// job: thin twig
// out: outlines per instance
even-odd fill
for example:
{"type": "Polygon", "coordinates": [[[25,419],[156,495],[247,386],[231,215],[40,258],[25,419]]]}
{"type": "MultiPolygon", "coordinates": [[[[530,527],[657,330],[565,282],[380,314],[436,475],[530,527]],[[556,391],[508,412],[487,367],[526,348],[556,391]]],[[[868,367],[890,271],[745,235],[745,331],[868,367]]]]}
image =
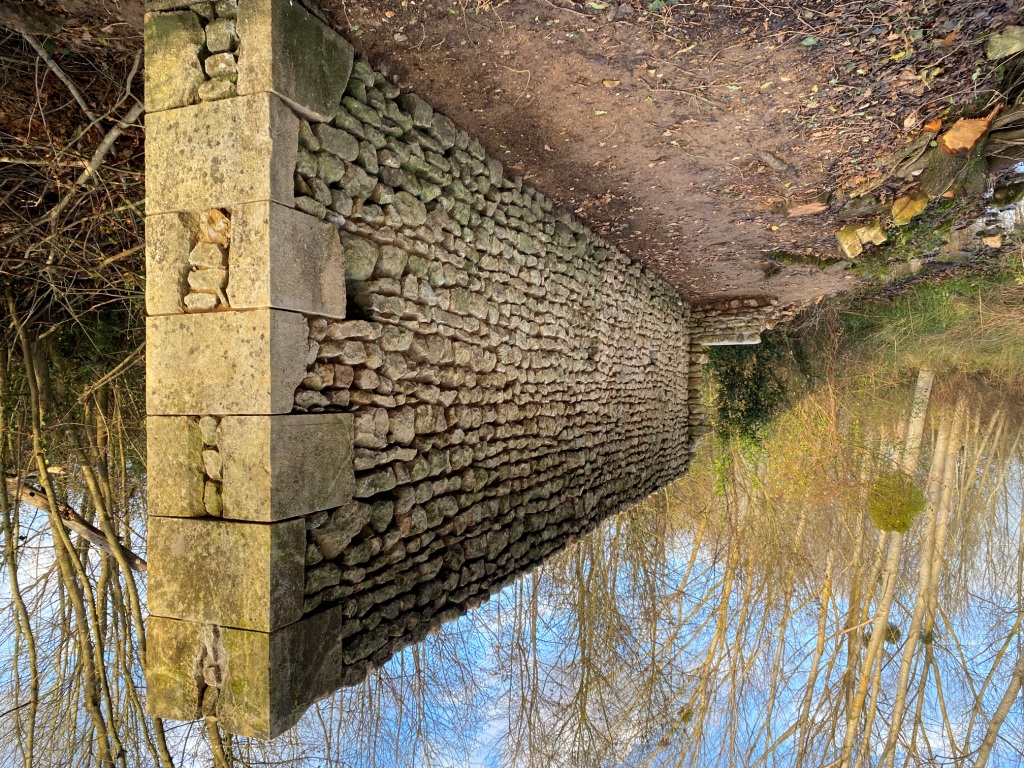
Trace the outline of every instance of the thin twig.
{"type": "Polygon", "coordinates": [[[45,48],[34,35],[24,32],[23,36],[47,65],[68,89],[91,122],[98,122],[98,118],[89,106],[82,93],[70,78],[53,59],[45,48]]]}
{"type": "MultiPolygon", "coordinates": [[[[140,102],[133,106],[123,120],[119,120],[108,132],[97,148],[87,165],[68,191],[54,207],[49,216],[50,222],[55,222],[59,215],[70,202],[75,189],[80,186],[89,178],[94,176],[116,141],[126,129],[136,122],[144,111],[144,104],[140,102]]],[[[48,263],[52,263],[53,258],[52,253],[48,263]]]]}

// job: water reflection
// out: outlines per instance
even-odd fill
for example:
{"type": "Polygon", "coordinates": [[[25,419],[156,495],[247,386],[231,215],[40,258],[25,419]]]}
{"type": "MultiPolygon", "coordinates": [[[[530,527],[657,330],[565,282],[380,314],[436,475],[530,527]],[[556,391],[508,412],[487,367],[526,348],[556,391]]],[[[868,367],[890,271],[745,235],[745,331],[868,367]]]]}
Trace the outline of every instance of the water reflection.
{"type": "MultiPolygon", "coordinates": [[[[972,382],[923,371],[880,385],[857,376],[827,378],[778,417],[762,442],[721,440],[705,444],[690,476],[605,525],[482,607],[400,655],[362,686],[345,690],[313,707],[294,731],[271,743],[228,738],[206,724],[164,724],[144,716],[142,609],[145,579],[84,541],[71,541],[81,569],[53,542],[54,519],[47,509],[3,498],[4,568],[0,623],[0,765],[98,765],[108,756],[114,765],[475,766],[999,766],[1024,763],[1024,712],[1019,701],[1024,665],[1020,637],[1024,584],[1024,474],[1021,406],[1011,397],[972,382]],[[925,502],[918,512],[909,489],[885,478],[912,477],[925,502]]],[[[145,516],[139,423],[125,418],[138,406],[131,381],[119,381],[77,413],[49,432],[45,450],[67,462],[49,461],[53,495],[140,554],[145,516]]],[[[27,401],[0,397],[13,404],[5,413],[5,467],[31,467],[33,426],[27,401]]]]}
{"type": "Polygon", "coordinates": [[[862,399],[826,386],[800,401],[759,449],[737,444],[706,446],[691,476],[604,527],[483,607],[397,659],[367,684],[323,702],[288,736],[272,744],[237,741],[233,749],[241,764],[269,761],[345,765],[641,766],[1018,765],[1024,758],[1024,713],[1018,700],[1024,669],[1020,640],[1023,609],[1021,414],[1011,402],[967,385],[949,386],[925,372],[886,399],[862,399]],[[896,467],[914,476],[927,501],[906,532],[879,530],[869,511],[869,492],[876,480],[896,467]]]}

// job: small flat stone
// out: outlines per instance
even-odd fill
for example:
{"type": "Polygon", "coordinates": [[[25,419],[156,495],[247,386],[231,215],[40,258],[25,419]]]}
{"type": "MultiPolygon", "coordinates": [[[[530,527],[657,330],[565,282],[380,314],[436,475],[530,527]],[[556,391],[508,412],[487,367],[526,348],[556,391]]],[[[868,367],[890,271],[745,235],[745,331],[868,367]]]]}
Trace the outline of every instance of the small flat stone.
{"type": "Polygon", "coordinates": [[[186,309],[193,311],[208,311],[214,309],[219,304],[219,299],[216,294],[204,293],[190,293],[185,297],[184,302],[186,309]]]}
{"type": "Polygon", "coordinates": [[[382,125],[381,118],[377,111],[351,96],[347,96],[342,99],[342,104],[352,116],[364,123],[379,129],[382,125]]]}
{"type": "Polygon", "coordinates": [[[327,184],[335,184],[341,181],[344,177],[347,170],[347,164],[335,155],[325,151],[321,151],[317,156],[317,176],[327,184]]]}
{"type": "Polygon", "coordinates": [[[221,247],[212,243],[200,242],[191,250],[188,261],[192,265],[198,267],[220,269],[227,267],[227,255],[225,250],[221,247]]]}
{"type": "Polygon", "coordinates": [[[351,162],[355,161],[359,155],[359,140],[349,133],[322,123],[314,125],[313,131],[322,149],[346,161],[351,162]]]}
{"type": "Polygon", "coordinates": [[[373,274],[379,254],[379,248],[376,243],[357,236],[343,235],[341,240],[345,255],[345,267],[346,279],[352,281],[364,281],[369,279],[373,274]]]}
{"type": "Polygon", "coordinates": [[[208,481],[205,484],[203,497],[205,509],[209,515],[217,517],[221,516],[222,510],[221,488],[219,483],[208,481]]]}
{"type": "Polygon", "coordinates": [[[198,89],[198,95],[201,100],[206,101],[214,101],[233,97],[237,95],[237,91],[235,83],[227,79],[212,79],[201,84],[198,89]]]}
{"type": "Polygon", "coordinates": [[[227,284],[227,269],[196,269],[189,273],[188,278],[189,285],[193,290],[217,294],[223,291],[227,284]]]}
{"type": "Polygon", "coordinates": [[[237,77],[237,66],[234,55],[230,53],[217,53],[208,57],[205,62],[205,70],[207,75],[212,78],[233,79],[237,77]]]}
{"type": "Polygon", "coordinates": [[[457,134],[457,129],[453,121],[445,116],[438,113],[434,113],[431,124],[430,133],[441,145],[445,150],[449,149],[455,145],[457,134]]]}
{"type": "Polygon", "coordinates": [[[432,107],[420,97],[413,93],[407,93],[398,97],[397,101],[400,107],[408,114],[412,117],[415,125],[424,128],[428,128],[432,126],[433,111],[432,107]]]}
{"type": "Polygon", "coordinates": [[[234,50],[238,43],[238,38],[234,19],[222,18],[209,23],[206,28],[206,43],[208,50],[212,53],[229,52],[234,50]]]}
{"type": "Polygon", "coordinates": [[[202,454],[205,474],[210,480],[222,481],[222,461],[221,454],[216,450],[204,450],[202,454]]]}
{"type": "Polygon", "coordinates": [[[199,419],[199,427],[203,443],[208,446],[212,446],[217,444],[218,420],[212,416],[205,416],[199,419]]]}
{"type": "Polygon", "coordinates": [[[427,213],[424,203],[407,192],[403,192],[396,193],[394,201],[391,204],[402,221],[406,226],[415,227],[426,223],[427,213]]]}
{"type": "Polygon", "coordinates": [[[307,196],[300,196],[295,199],[296,208],[324,220],[327,215],[327,209],[323,204],[312,198],[307,196]]]}

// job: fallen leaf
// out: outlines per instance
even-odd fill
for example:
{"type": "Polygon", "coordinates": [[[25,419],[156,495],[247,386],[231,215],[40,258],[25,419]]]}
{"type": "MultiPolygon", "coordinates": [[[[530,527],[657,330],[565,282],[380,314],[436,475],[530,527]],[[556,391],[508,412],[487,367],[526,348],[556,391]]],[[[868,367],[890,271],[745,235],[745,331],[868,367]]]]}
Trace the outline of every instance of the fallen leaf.
{"type": "Polygon", "coordinates": [[[944,38],[942,40],[940,44],[945,47],[951,46],[955,40],[957,36],[957,30],[953,30],[944,38]]]}
{"type": "Polygon", "coordinates": [[[940,132],[942,128],[942,121],[939,117],[926,123],[923,127],[924,132],[936,133],[940,132]]]}
{"type": "Polygon", "coordinates": [[[621,81],[619,80],[606,79],[602,81],[603,86],[607,88],[613,88],[619,86],[621,81]]]}
{"type": "Polygon", "coordinates": [[[820,202],[813,202],[806,204],[796,206],[788,210],[788,217],[795,217],[818,214],[827,210],[827,204],[820,202]]]}
{"type": "Polygon", "coordinates": [[[994,249],[998,249],[1001,248],[1002,242],[1002,234],[996,234],[990,236],[982,237],[981,239],[982,243],[994,249]]]}
{"type": "Polygon", "coordinates": [[[946,133],[939,137],[938,144],[943,151],[950,155],[964,155],[969,154],[988,131],[992,121],[1002,107],[998,105],[987,117],[976,119],[959,119],[946,133]]]}
{"type": "Polygon", "coordinates": [[[951,199],[955,198],[955,192],[952,190],[948,190],[942,193],[941,197],[947,199],[951,199]]]}
{"type": "Polygon", "coordinates": [[[819,43],[818,39],[814,37],[807,37],[802,40],[800,44],[807,47],[813,46],[819,43]]]}
{"type": "Polygon", "coordinates": [[[229,247],[231,232],[231,219],[218,209],[209,209],[202,217],[197,235],[198,241],[218,245],[225,248],[229,247]]]}
{"type": "Polygon", "coordinates": [[[903,226],[910,223],[914,218],[922,213],[927,206],[928,200],[928,195],[920,190],[910,195],[899,197],[893,204],[892,209],[893,223],[898,226],[903,226]]]}

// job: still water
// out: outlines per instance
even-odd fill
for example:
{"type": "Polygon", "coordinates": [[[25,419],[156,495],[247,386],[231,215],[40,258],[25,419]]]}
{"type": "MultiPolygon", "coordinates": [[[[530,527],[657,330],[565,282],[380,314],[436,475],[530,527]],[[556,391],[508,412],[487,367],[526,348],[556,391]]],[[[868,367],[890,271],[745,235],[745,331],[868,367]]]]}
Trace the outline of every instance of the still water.
{"type": "MultiPolygon", "coordinates": [[[[924,372],[867,390],[858,379],[826,381],[793,403],[759,441],[708,439],[689,475],[599,529],[474,611],[397,657],[367,682],[316,704],[293,731],[271,743],[226,737],[218,744],[204,724],[155,723],[145,716],[139,623],[144,611],[145,579],[140,575],[138,598],[105,557],[89,556],[85,609],[94,619],[85,629],[96,664],[82,664],[75,601],[54,559],[46,513],[23,504],[5,516],[6,576],[0,588],[0,765],[54,765],[96,765],[96,722],[108,729],[117,765],[209,766],[217,758],[238,766],[1012,766],[1024,764],[1024,650],[1021,645],[1024,583],[1024,449],[1020,403],[997,390],[924,372]],[[90,673],[101,676],[100,721],[80,704],[83,682],[90,673]],[[876,498],[880,488],[897,500],[887,519],[876,498]],[[911,478],[916,493],[886,484],[893,475],[911,478]],[[20,558],[10,565],[16,535],[20,558]]],[[[111,505],[125,510],[123,540],[143,547],[145,511],[138,433],[110,431],[114,470],[105,481],[111,505]]],[[[71,502],[86,504],[69,467],[54,473],[71,502]]]]}

